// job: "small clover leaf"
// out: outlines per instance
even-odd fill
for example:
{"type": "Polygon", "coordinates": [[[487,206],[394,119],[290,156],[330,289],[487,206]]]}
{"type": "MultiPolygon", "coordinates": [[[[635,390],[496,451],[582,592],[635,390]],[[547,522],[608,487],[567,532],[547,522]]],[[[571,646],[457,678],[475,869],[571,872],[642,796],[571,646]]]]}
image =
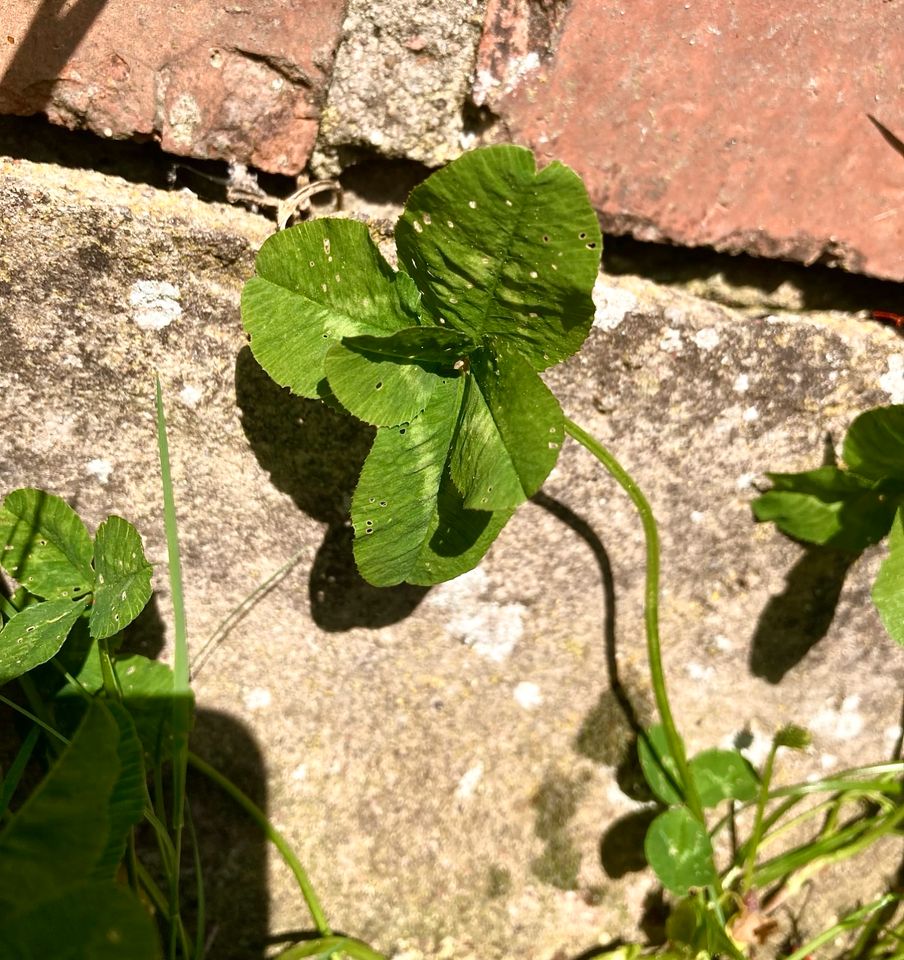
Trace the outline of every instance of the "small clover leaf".
{"type": "Polygon", "coordinates": [[[474,567],[516,507],[539,489],[554,466],[564,437],[564,417],[557,401],[537,373],[577,351],[589,332],[594,310],[591,293],[599,265],[601,238],[596,217],[578,175],[557,162],[537,171],[531,152],[517,146],[496,146],[466,154],[413,190],[395,234],[401,270],[393,272],[361,224],[342,220],[321,220],[299,225],[266,241],[257,260],[257,273],[243,291],[243,318],[255,357],[275,381],[306,397],[334,397],[349,413],[379,428],[352,502],[356,560],[363,576],[373,584],[436,583],[474,567]]]}
{"type": "Polygon", "coordinates": [[[847,469],[831,466],[794,474],[769,473],[773,488],[753,501],[752,508],[757,520],[774,522],[784,533],[797,539],[858,553],[888,536],[888,555],[880,569],[872,591],[873,600],[889,633],[896,642],[904,645],[904,592],[901,587],[904,568],[904,405],[891,405],[866,411],[853,420],[844,440],[842,453],[847,469]]]}

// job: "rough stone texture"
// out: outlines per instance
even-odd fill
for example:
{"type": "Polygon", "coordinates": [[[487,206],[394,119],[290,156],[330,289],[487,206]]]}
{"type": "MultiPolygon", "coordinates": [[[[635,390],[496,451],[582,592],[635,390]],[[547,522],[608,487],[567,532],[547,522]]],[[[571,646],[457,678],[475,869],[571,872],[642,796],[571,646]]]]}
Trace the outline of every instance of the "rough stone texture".
{"type": "Polygon", "coordinates": [[[336,172],[342,162],[341,148],[364,147],[391,157],[405,157],[433,166],[441,165],[462,152],[463,116],[486,0],[468,0],[400,2],[396,0],[350,0],[326,108],[323,113],[315,167],[321,173],[336,172]]]}
{"type": "Polygon", "coordinates": [[[316,137],[320,103],[325,94],[344,8],[344,0],[262,0],[229,2],[175,0],[163,12],[159,5],[141,0],[86,0],[68,5],[59,0],[1,0],[0,15],[0,112],[24,115],[45,111],[51,120],[71,128],[87,128],[100,135],[119,138],[142,136],[159,138],[163,149],[178,155],[230,160],[254,165],[268,172],[296,174],[305,167],[316,137]]]}
{"type": "Polygon", "coordinates": [[[573,166],[585,178],[606,230],[638,237],[812,262],[819,261],[886,278],[904,280],[904,211],[900,203],[904,169],[904,89],[900,82],[900,64],[904,58],[904,8],[892,2],[863,7],[822,0],[799,6],[755,0],[741,4],[709,0],[664,4],[655,0],[491,0],[477,65],[473,99],[501,121],[491,136],[514,139],[573,166]],[[870,113],[887,128],[885,135],[868,120],[870,113]]]}
{"type": "MultiPolygon", "coordinates": [[[[197,751],[233,771],[242,785],[261,793],[253,742],[263,754],[268,810],[302,855],[335,925],[372,940],[396,959],[568,957],[615,936],[634,936],[653,882],[638,864],[638,827],[647,813],[618,787],[630,781],[630,735],[611,689],[613,666],[640,716],[649,717],[641,611],[643,560],[639,523],[622,494],[581,449],[568,443],[543,495],[520,510],[478,570],[434,590],[371,590],[353,573],[344,516],[367,436],[326,408],[290,398],[270,384],[244,349],[237,304],[239,288],[271,224],[253,215],[82,173],[0,160],[0,210],[6,231],[0,253],[0,395],[4,396],[0,486],[42,485],[70,499],[92,526],[112,511],[135,521],[158,568],[159,611],[146,628],[146,648],[166,652],[169,616],[152,410],[152,373],[161,372],[168,408],[199,706],[197,751]],[[297,554],[297,563],[210,648],[201,650],[219,622],[260,582],[297,554]]],[[[754,480],[766,469],[798,470],[820,463],[826,432],[838,440],[855,413],[872,404],[904,400],[904,347],[893,332],[839,314],[752,318],[630,276],[600,279],[597,325],[582,355],[549,376],[568,414],[610,445],[646,491],[660,519],[664,546],[663,637],[676,712],[692,750],[752,733],[754,756],[777,726],[793,720],[812,727],[815,745],[805,756],[782,759],[780,777],[790,779],[888,755],[897,734],[904,658],[885,636],[867,593],[881,554],[872,550],[851,566],[841,557],[800,548],[750,519],[754,480]]],[[[206,798],[202,820],[225,861],[207,875],[218,932],[210,954],[224,960],[262,957],[265,932],[303,929],[309,923],[282,866],[218,823],[228,803],[206,798]]],[[[876,892],[901,857],[898,845],[827,876],[810,899],[803,921],[876,892]]]]}

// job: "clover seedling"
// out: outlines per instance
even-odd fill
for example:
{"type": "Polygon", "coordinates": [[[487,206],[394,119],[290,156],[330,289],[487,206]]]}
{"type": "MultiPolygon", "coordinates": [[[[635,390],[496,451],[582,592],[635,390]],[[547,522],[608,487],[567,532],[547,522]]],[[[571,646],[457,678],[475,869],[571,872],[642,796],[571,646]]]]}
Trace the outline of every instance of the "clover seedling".
{"type": "Polygon", "coordinates": [[[873,589],[873,600],[889,634],[900,644],[904,644],[904,404],[867,410],[853,421],[843,441],[842,455],[846,468],[830,465],[799,473],[768,473],[774,487],[754,501],[752,507],[757,520],[774,522],[779,529],[796,539],[857,554],[888,536],[888,554],[879,571],[873,589]]]}

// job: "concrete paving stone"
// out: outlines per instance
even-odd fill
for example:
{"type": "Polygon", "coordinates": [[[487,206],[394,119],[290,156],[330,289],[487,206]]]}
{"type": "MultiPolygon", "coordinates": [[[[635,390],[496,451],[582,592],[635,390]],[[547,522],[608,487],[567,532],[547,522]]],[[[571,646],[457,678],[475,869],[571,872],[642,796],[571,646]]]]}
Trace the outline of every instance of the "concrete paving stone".
{"type": "Polygon", "coordinates": [[[0,113],[23,115],[45,112],[52,121],[71,128],[86,128],[102,136],[158,138],[163,149],[178,155],[235,161],[275,173],[298,174],[307,164],[317,131],[320,106],[329,78],[345,5],[343,0],[262,0],[221,3],[216,0],[177,0],[163,8],[143,0],[88,0],[68,5],[55,0],[4,0],[0,7],[0,113]]]}
{"type": "MultiPolygon", "coordinates": [[[[629,793],[632,737],[612,690],[613,668],[641,718],[651,717],[641,610],[644,562],[640,523],[624,496],[583,450],[569,441],[542,495],[520,509],[478,569],[434,590],[368,588],[356,575],[349,553],[348,501],[369,440],[366,432],[322,405],[292,398],[272,384],[251,359],[239,321],[238,293],[272,224],[253,214],[87,172],[0,159],[0,304],[1,487],[42,486],[71,501],[92,528],[111,511],[132,520],[144,536],[158,591],[142,649],[166,657],[172,648],[153,413],[153,374],[161,374],[168,411],[199,719],[194,748],[258,797],[305,862],[334,927],[360,935],[397,960],[548,960],[575,956],[616,936],[635,937],[656,885],[638,857],[639,821],[650,812],[629,793]],[[294,557],[296,562],[197,659],[221,622],[254,588],[294,557]]],[[[675,711],[691,751],[744,739],[759,759],[771,733],[790,721],[813,727],[813,748],[780,760],[781,782],[888,756],[898,735],[904,655],[885,635],[868,595],[883,550],[870,550],[856,561],[806,550],[751,520],[749,504],[764,470],[801,470],[821,463],[827,433],[838,441],[856,412],[874,404],[904,401],[904,347],[896,333],[839,312],[751,316],[627,274],[599,278],[596,323],[584,351],[547,375],[567,414],[608,445],[637,479],[658,514],[663,543],[662,642],[675,711]]],[[[191,787],[216,866],[206,872],[212,955],[221,960],[259,960],[265,936],[310,927],[293,880],[247,829],[237,835],[227,800],[191,787]]],[[[873,898],[896,871],[901,838],[858,861],[827,872],[788,909],[805,904],[801,936],[838,909],[873,898]]]]}
{"type": "Polygon", "coordinates": [[[841,266],[849,270],[896,280],[904,279],[904,89],[900,66],[904,59],[904,7],[900,3],[840,4],[829,0],[793,5],[754,0],[748,2],[635,0],[490,0],[475,73],[473,100],[498,118],[493,138],[511,139],[571,164],[585,179],[606,231],[652,240],[841,266]]]}

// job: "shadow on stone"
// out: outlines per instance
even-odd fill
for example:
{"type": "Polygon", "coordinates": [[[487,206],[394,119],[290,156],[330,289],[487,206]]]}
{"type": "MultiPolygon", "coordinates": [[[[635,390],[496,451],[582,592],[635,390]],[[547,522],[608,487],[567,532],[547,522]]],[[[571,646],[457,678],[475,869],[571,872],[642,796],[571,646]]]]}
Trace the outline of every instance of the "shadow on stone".
{"type": "Polygon", "coordinates": [[[57,77],[106,5],[109,0],[43,0],[35,11],[24,36],[12,39],[16,42],[15,53],[0,80],[0,91],[6,101],[4,113],[35,113],[41,111],[50,102],[57,77]],[[35,82],[35,75],[46,77],[43,81],[35,82]]]}
{"type": "MultiPolygon", "coordinates": [[[[259,827],[219,788],[205,777],[190,769],[187,794],[199,847],[206,902],[208,955],[228,960],[262,960],[266,954],[269,930],[269,908],[266,841],[259,827]]],[[[262,811],[267,812],[266,776],[261,750],[247,728],[234,717],[214,711],[198,710],[191,740],[192,750],[235,783],[262,811]]],[[[194,871],[183,878],[183,888],[187,895],[194,891],[194,871]]],[[[190,846],[186,846],[185,860],[191,861],[190,846]]]]}
{"type": "Polygon", "coordinates": [[[831,255],[827,253],[828,265],[818,262],[810,266],[741,254],[719,253],[710,247],[686,248],[665,244],[639,241],[627,236],[606,236],[603,256],[605,273],[612,275],[636,274],[662,284],[698,290],[701,283],[707,288],[703,295],[731,306],[752,307],[758,315],[767,315],[778,309],[867,311],[882,310],[900,312],[900,284],[852,274],[831,264],[831,255]],[[756,291],[757,295],[750,304],[739,293],[744,290],[756,291]]]}
{"type": "Polygon", "coordinates": [[[658,806],[633,812],[613,822],[608,828],[601,839],[599,849],[602,867],[609,877],[615,879],[620,878],[630,873],[644,870],[647,865],[644,849],[644,841],[648,827],[661,810],[658,806]]]}
{"type": "Polygon", "coordinates": [[[569,823],[576,814],[580,800],[586,789],[589,774],[579,775],[573,779],[551,770],[546,776],[531,800],[531,805],[535,811],[535,833],[545,844],[544,852],[530,863],[531,873],[542,882],[562,890],[577,890],[581,860],[581,853],[574,843],[569,831],[569,823]]]}
{"type": "Polygon", "coordinates": [[[775,684],[779,683],[788,671],[801,662],[808,653],[828,632],[847,573],[858,555],[825,547],[807,546],[803,554],[787,575],[785,587],[781,594],[771,598],[762,612],[751,643],[750,668],[753,674],[775,684]]]}
{"type": "MultiPolygon", "coordinates": [[[[604,603],[603,642],[610,687],[610,699],[607,703],[614,702],[623,713],[623,721],[635,734],[643,728],[638,711],[621,680],[618,671],[615,630],[616,616],[616,599],[611,565],[604,545],[590,525],[566,505],[540,491],[531,500],[558,519],[580,536],[592,551],[600,572],[604,603]]],[[[575,745],[578,752],[592,759],[597,759],[595,753],[599,751],[599,738],[592,735],[599,725],[593,721],[593,710],[582,726],[575,745]]],[[[595,711],[601,709],[599,704],[595,711]]]]}
{"type": "Polygon", "coordinates": [[[398,622],[412,613],[428,590],[405,584],[389,588],[374,588],[357,573],[352,551],[352,532],[347,519],[351,497],[375,430],[317,400],[295,397],[269,379],[246,346],[238,354],[235,371],[236,395],[245,434],[260,465],[270,476],[275,487],[290,496],[298,508],[328,527],[310,572],[309,587],[312,618],[324,630],[341,631],[360,626],[375,628],[398,622]]]}

